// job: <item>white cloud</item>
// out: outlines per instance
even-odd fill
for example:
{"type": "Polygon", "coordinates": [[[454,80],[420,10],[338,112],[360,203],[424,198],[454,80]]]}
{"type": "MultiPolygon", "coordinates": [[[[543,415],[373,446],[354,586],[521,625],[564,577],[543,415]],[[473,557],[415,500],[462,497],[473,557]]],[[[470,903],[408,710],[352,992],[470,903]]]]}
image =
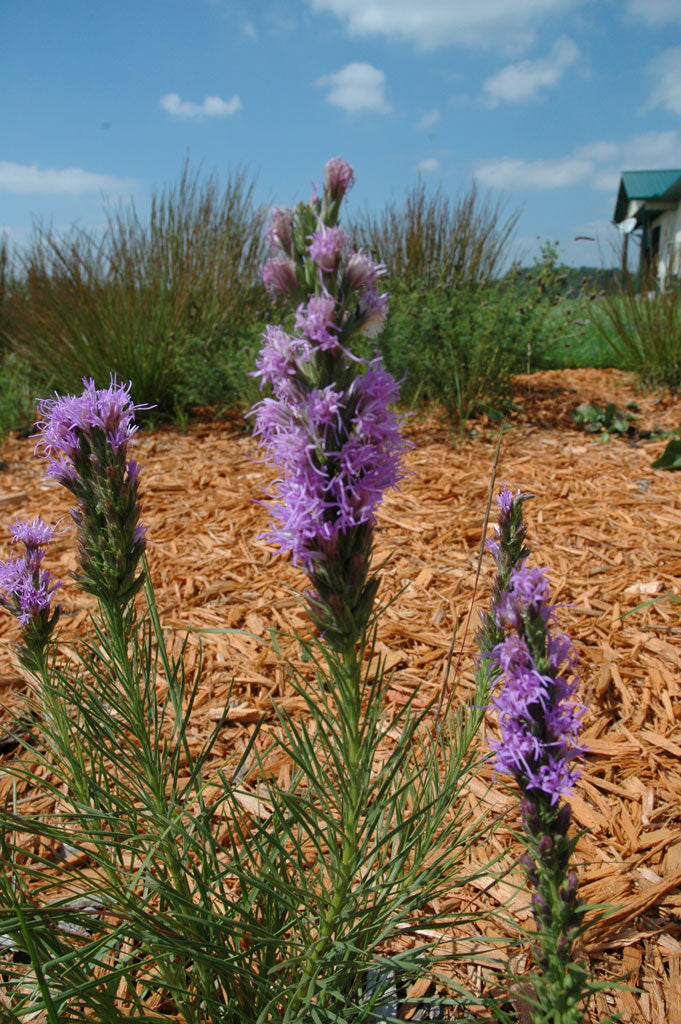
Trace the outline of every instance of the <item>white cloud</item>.
{"type": "Polygon", "coordinates": [[[681,134],[673,131],[644,133],[616,142],[600,140],[574,149],[571,153],[556,158],[528,161],[508,156],[480,163],[475,170],[475,178],[487,187],[510,190],[563,188],[581,184],[594,189],[614,193],[617,189],[622,171],[681,167],[681,134]]]}
{"type": "Polygon", "coordinates": [[[240,99],[236,94],[226,101],[217,96],[207,96],[200,105],[181,99],[178,93],[168,93],[161,97],[160,106],[172,116],[184,119],[202,119],[208,117],[228,117],[237,112],[242,106],[240,99]]]}
{"type": "Polygon", "coordinates": [[[483,84],[483,91],[487,104],[495,108],[500,102],[522,102],[535,99],[542,90],[558,84],[567,70],[580,59],[580,51],[573,41],[566,37],[562,37],[555,44],[547,58],[533,60],[526,60],[508,65],[486,80],[483,84]]]}
{"type": "Polygon", "coordinates": [[[423,115],[417,125],[417,130],[426,130],[432,127],[440,121],[440,113],[436,108],[423,115]]]}
{"type": "Polygon", "coordinates": [[[666,50],[658,54],[649,64],[647,68],[648,73],[654,84],[647,104],[646,109],[661,107],[674,113],[681,114],[681,46],[666,50]]]}
{"type": "Polygon", "coordinates": [[[450,45],[500,46],[506,52],[523,48],[533,40],[536,27],[546,18],[551,18],[587,0],[514,0],[513,4],[505,0],[438,0],[349,0],[306,0],[313,10],[333,14],[345,23],[351,36],[378,35],[405,40],[424,50],[450,45]]]}
{"type": "Polygon", "coordinates": [[[336,72],[320,77],[315,84],[319,86],[330,86],[327,100],[330,104],[338,106],[351,113],[370,111],[383,114],[391,113],[392,108],[385,98],[385,87],[386,77],[384,72],[365,62],[353,62],[336,72]]]}
{"type": "Polygon", "coordinates": [[[89,192],[128,192],[134,190],[135,182],[129,179],[121,179],[110,175],[94,173],[75,167],[60,169],[45,168],[40,170],[35,164],[25,165],[0,160],[0,189],[18,194],[78,195],[89,192]]]}
{"type": "Polygon", "coordinates": [[[438,159],[434,158],[425,158],[418,163],[417,170],[421,173],[437,173],[440,169],[440,163],[438,159]]]}
{"type": "Polygon", "coordinates": [[[635,18],[651,26],[658,26],[675,21],[681,21],[681,6],[677,0],[628,0],[628,12],[635,18]]]}
{"type": "Polygon", "coordinates": [[[588,160],[592,160],[598,162],[605,162],[618,159],[619,147],[617,143],[602,141],[597,141],[577,148],[573,152],[574,155],[588,160]]]}
{"type": "Polygon", "coordinates": [[[477,180],[487,187],[512,190],[525,189],[549,189],[567,187],[584,182],[594,170],[593,162],[572,156],[565,156],[560,158],[529,161],[507,157],[482,163],[474,171],[477,180]]]}

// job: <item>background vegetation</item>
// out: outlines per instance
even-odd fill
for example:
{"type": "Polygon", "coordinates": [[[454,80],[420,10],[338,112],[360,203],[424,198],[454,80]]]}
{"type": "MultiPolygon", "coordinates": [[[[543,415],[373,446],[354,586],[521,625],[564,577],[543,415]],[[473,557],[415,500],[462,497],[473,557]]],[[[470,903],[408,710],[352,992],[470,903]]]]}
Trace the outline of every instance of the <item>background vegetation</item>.
{"type": "MultiPolygon", "coordinates": [[[[153,196],[149,215],[143,216],[132,203],[114,208],[100,234],[73,229],[66,237],[38,224],[30,244],[19,250],[0,238],[0,434],[31,428],[35,396],[52,391],[79,391],[82,377],[91,375],[101,388],[113,373],[132,382],[135,401],[154,404],[153,421],[172,419],[181,423],[198,407],[245,409],[254,401],[258,387],[249,375],[260,344],[260,334],[273,310],[258,273],[266,252],[264,237],[267,209],[254,201],[254,181],[242,171],[231,172],[222,186],[214,176],[203,178],[186,164],[177,182],[153,196]]],[[[567,267],[561,263],[556,246],[547,241],[533,267],[520,267],[509,260],[518,216],[471,188],[455,200],[420,183],[407,193],[403,202],[391,201],[378,213],[362,212],[347,227],[357,241],[388,267],[385,283],[392,296],[386,329],[376,342],[390,370],[403,381],[403,402],[412,407],[436,403],[455,427],[463,429],[470,416],[481,410],[499,418],[509,409],[513,374],[552,368],[617,366],[637,373],[645,385],[681,386],[681,287],[672,280],[643,299],[635,278],[623,280],[619,271],[567,267]]]]}

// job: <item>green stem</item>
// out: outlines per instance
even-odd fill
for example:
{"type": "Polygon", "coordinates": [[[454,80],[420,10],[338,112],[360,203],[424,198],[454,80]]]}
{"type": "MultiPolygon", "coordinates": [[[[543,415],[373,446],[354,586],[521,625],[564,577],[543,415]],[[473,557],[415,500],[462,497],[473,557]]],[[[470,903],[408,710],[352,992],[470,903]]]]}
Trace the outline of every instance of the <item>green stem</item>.
{"type": "MultiPolygon", "coordinates": [[[[101,608],[108,633],[112,640],[113,672],[123,689],[129,704],[135,740],[139,743],[137,755],[141,775],[146,785],[159,843],[159,852],[183,906],[187,908],[193,906],[193,894],[182,859],[179,853],[168,809],[165,780],[161,772],[157,754],[150,740],[149,715],[140,692],[139,679],[129,652],[129,640],[135,630],[134,610],[126,612],[117,604],[101,603],[101,608]]],[[[170,958],[167,965],[178,1006],[188,1019],[198,1024],[202,1019],[200,1007],[188,997],[186,1001],[181,997],[177,982],[179,965],[170,958]]],[[[187,914],[182,914],[182,927],[197,941],[208,938],[200,924],[196,925],[187,914]]],[[[195,988],[207,992],[211,986],[210,978],[199,964],[194,963],[195,988]]]]}
{"type": "Polygon", "coordinates": [[[341,854],[332,894],[317,937],[304,956],[299,984],[291,996],[283,1020],[285,1024],[292,1022],[303,1005],[309,1006],[315,994],[318,969],[334,938],[356,873],[358,857],[359,823],[365,792],[365,783],[362,763],[363,759],[360,738],[361,701],[360,690],[361,668],[354,645],[348,645],[341,655],[341,668],[338,681],[339,713],[343,718],[345,729],[343,733],[343,757],[347,772],[347,792],[342,808],[341,854]]]}

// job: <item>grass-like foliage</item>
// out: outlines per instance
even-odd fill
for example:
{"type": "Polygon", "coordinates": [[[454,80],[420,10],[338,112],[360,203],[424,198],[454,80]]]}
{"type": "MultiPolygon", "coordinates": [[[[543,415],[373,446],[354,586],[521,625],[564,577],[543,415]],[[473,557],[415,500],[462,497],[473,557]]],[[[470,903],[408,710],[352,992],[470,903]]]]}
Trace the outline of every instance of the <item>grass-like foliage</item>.
{"type": "Polygon", "coordinates": [[[393,201],[387,203],[378,215],[365,211],[351,222],[350,231],[357,244],[380,256],[388,271],[388,280],[393,289],[398,281],[407,289],[437,285],[456,286],[488,283],[499,277],[508,261],[509,244],[519,218],[519,211],[507,215],[502,204],[481,196],[475,184],[459,200],[453,201],[439,189],[430,192],[422,181],[408,190],[404,203],[393,201]]]}
{"type": "Polygon", "coordinates": [[[681,386],[681,280],[669,274],[662,287],[654,280],[639,281],[629,274],[618,289],[605,295],[590,307],[594,327],[616,356],[622,368],[633,371],[645,386],[654,387],[664,386],[677,389],[681,386]]]}
{"type": "Polygon", "coordinates": [[[206,355],[217,345],[237,345],[241,334],[260,313],[265,296],[259,277],[263,241],[264,209],[254,203],[254,186],[243,172],[231,173],[222,187],[213,176],[203,180],[186,165],[177,183],[153,196],[148,217],[139,213],[133,202],[110,210],[102,233],[73,230],[66,238],[49,227],[39,227],[32,243],[20,253],[12,273],[6,273],[0,319],[2,340],[61,390],[76,390],[84,376],[104,386],[113,372],[131,382],[138,400],[156,405],[161,415],[174,412],[187,370],[186,352],[193,344],[196,355],[206,355]]]}
{"type": "MultiPolygon", "coordinates": [[[[476,876],[466,865],[467,853],[489,824],[463,813],[462,791],[480,763],[471,747],[485,704],[486,682],[470,703],[449,714],[437,734],[431,729],[432,710],[388,712],[384,694],[390,681],[375,654],[375,622],[356,651],[341,656],[320,641],[309,641],[306,653],[315,677],[291,676],[309,714],[306,728],[279,709],[277,730],[256,733],[228,764],[214,754],[228,717],[228,708],[198,749],[189,740],[193,707],[202,683],[200,665],[188,679],[182,654],[169,653],[145,564],[140,576],[134,551],[116,576],[107,537],[95,553],[86,509],[107,498],[95,485],[90,497],[79,456],[87,432],[81,427],[72,462],[54,460],[49,471],[73,490],[80,503],[74,516],[81,532],[79,583],[98,596],[98,609],[69,660],[48,641],[57,613],[48,618],[48,584],[38,556],[54,532],[38,521],[14,529],[25,544],[33,589],[12,590],[24,621],[21,659],[32,680],[24,720],[32,722],[31,733],[5,771],[13,781],[0,816],[0,847],[3,865],[0,902],[0,956],[5,1018],[16,1023],[41,1012],[49,1022],[95,1019],[102,1022],[179,1019],[186,1022],[369,1021],[396,974],[409,981],[437,968],[437,933],[471,925],[474,917],[443,902],[476,876]],[[131,603],[131,578],[145,581],[142,608],[131,603]],[[21,809],[26,790],[45,810],[31,816],[21,809]],[[289,784],[275,781],[282,758],[293,766],[289,784]],[[408,951],[390,957],[391,943],[410,937],[408,951]]],[[[110,515],[109,533],[141,538],[135,508],[137,476],[128,470],[129,487],[110,515]]],[[[84,451],[97,451],[104,489],[115,479],[102,463],[125,460],[124,446],[107,456],[102,428],[92,428],[84,451]]],[[[43,435],[54,447],[59,422],[43,435]]]]}

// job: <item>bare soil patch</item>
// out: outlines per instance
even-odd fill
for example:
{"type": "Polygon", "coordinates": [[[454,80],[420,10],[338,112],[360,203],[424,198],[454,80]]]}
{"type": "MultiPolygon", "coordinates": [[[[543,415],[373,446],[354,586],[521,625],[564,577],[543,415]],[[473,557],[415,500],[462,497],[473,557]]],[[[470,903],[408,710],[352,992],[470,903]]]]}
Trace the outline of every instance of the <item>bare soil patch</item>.
{"type": "MultiPolygon", "coordinates": [[[[585,742],[592,749],[572,803],[575,822],[590,831],[580,842],[582,892],[587,901],[614,903],[618,911],[588,933],[586,951],[602,977],[623,978],[641,991],[601,995],[592,1015],[595,1022],[620,1009],[625,1021],[681,1024],[681,608],[672,598],[681,596],[681,474],[650,469],[666,440],[602,439],[576,429],[569,411],[582,402],[637,402],[639,426],[648,430],[681,427],[681,399],[670,394],[639,394],[625,375],[613,370],[547,371],[516,380],[517,411],[502,444],[497,481],[536,496],[525,504],[533,564],[547,566],[562,628],[573,637],[580,660],[581,697],[589,705],[585,742]]],[[[240,745],[258,717],[271,714],[272,701],[297,706],[283,667],[266,641],[269,627],[307,632],[306,618],[292,590],[306,585],[302,573],[256,538],[267,526],[267,510],[257,503],[272,476],[240,422],[194,422],[186,434],[171,429],[139,434],[135,454],[142,467],[143,520],[149,527],[149,557],[163,624],[174,629],[230,627],[245,630],[244,635],[204,633],[203,684],[192,727],[197,744],[222,710],[233,680],[230,717],[223,739],[223,755],[240,745]]],[[[411,417],[404,429],[414,445],[406,457],[409,474],[400,491],[388,494],[378,514],[377,561],[389,556],[380,597],[399,595],[383,617],[379,640],[394,674],[389,699],[400,705],[419,687],[424,701],[439,689],[454,627],[461,639],[471,603],[496,439],[495,425],[478,421],[471,436],[456,440],[436,415],[411,417]]],[[[8,519],[41,515],[51,521],[68,514],[69,495],[46,477],[28,439],[9,439],[1,448],[0,507],[8,519]]],[[[17,625],[7,616],[0,617],[0,706],[12,707],[22,687],[11,652],[17,625]]],[[[70,527],[50,548],[45,564],[63,579],[75,566],[74,533],[70,527]]],[[[84,622],[90,601],[70,585],[62,593],[64,636],[84,622]]],[[[471,681],[472,627],[456,677],[457,696],[464,700],[471,681]]],[[[475,603],[482,608],[487,601],[493,566],[484,558],[475,603]]],[[[496,787],[492,800],[517,825],[515,802],[496,787]]],[[[527,895],[514,896],[514,912],[527,925],[527,895]]],[[[496,838],[511,866],[517,854],[505,833],[496,838]]],[[[509,889],[491,889],[491,899],[508,898],[509,889]]],[[[30,811],[31,791],[22,794],[22,813],[30,811]]],[[[473,809],[482,797],[478,788],[468,794],[473,809]]],[[[189,659],[197,659],[197,642],[191,641],[189,659]]],[[[295,642],[283,648],[295,660],[295,642]]]]}

